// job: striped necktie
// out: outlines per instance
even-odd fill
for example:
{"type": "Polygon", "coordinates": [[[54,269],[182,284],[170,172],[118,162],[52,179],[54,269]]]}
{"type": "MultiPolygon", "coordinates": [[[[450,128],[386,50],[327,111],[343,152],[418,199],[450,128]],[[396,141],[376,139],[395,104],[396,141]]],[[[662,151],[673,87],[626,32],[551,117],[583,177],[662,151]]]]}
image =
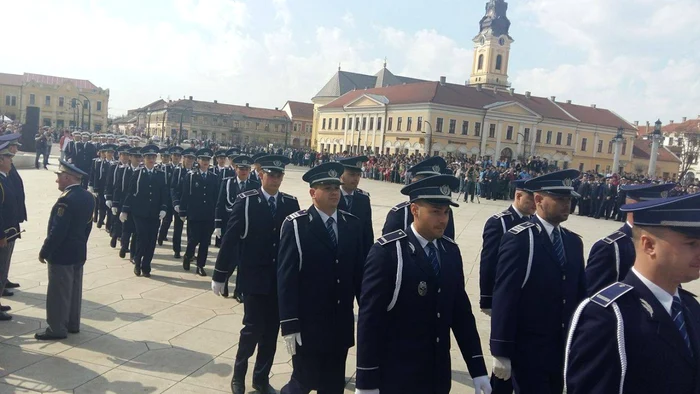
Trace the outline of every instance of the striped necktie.
{"type": "Polygon", "coordinates": [[[329,217],[326,222],[326,228],[330,237],[331,240],[334,246],[337,246],[337,238],[335,232],[333,228],[333,225],[335,221],[333,217],[329,217]]]}
{"type": "Polygon", "coordinates": [[[434,244],[433,242],[429,242],[425,247],[429,250],[428,251],[427,255],[430,263],[436,275],[438,275],[440,270],[440,266],[437,254],[437,249],[434,244]]]}
{"type": "Polygon", "coordinates": [[[564,251],[563,244],[559,228],[558,227],[553,229],[552,236],[552,241],[555,252],[558,258],[561,265],[564,265],[566,262],[566,257],[564,251]]]}
{"type": "MultiPolygon", "coordinates": [[[[274,218],[276,214],[276,201],[274,196],[270,196],[268,201],[269,203],[271,213],[274,218]]],[[[241,190],[243,190],[242,188],[241,190]]]]}
{"type": "Polygon", "coordinates": [[[689,336],[682,311],[683,309],[681,302],[680,296],[674,296],[671,311],[672,318],[675,325],[679,331],[686,345],[692,358],[693,353],[690,341],[689,336]]]}

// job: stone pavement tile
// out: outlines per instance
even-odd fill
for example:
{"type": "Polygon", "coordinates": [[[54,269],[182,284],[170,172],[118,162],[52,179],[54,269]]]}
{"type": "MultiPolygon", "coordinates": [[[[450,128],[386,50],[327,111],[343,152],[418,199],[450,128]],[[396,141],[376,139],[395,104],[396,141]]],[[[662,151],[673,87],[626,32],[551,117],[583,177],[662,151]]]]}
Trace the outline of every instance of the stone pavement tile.
{"type": "MultiPolygon", "coordinates": [[[[15,386],[2,383],[0,383],[0,394],[22,394],[29,393],[34,394],[37,392],[35,391],[26,389],[15,386]]],[[[55,393],[57,392],[53,392],[51,393],[55,393]]]]}
{"type": "Polygon", "coordinates": [[[270,377],[270,385],[276,389],[278,391],[282,389],[290,380],[292,375],[291,372],[287,372],[289,373],[284,373],[276,374],[270,377]]]}
{"type": "MultiPolygon", "coordinates": [[[[152,350],[147,352],[131,360],[119,367],[119,369],[135,372],[170,380],[176,381],[180,381],[213,360],[212,356],[183,349],[169,348],[170,349],[152,350]]],[[[221,365],[222,373],[229,375],[233,372],[230,365],[221,365]]]]}
{"type": "Polygon", "coordinates": [[[60,353],[60,357],[84,361],[108,367],[116,367],[148,351],[148,347],[142,342],[133,341],[127,340],[110,335],[104,335],[84,343],[60,353]]]}
{"type": "MultiPolygon", "coordinates": [[[[10,297],[5,297],[0,299],[0,303],[5,306],[9,306],[13,309],[8,313],[14,314],[24,309],[43,304],[46,302],[35,298],[29,297],[17,291],[14,296],[10,297]]],[[[0,330],[0,334],[3,332],[0,330]]]]}
{"type": "Polygon", "coordinates": [[[236,301],[230,298],[226,298],[214,295],[211,291],[207,291],[207,292],[189,299],[181,304],[196,307],[210,309],[230,309],[235,307],[239,305],[236,301]]]}
{"type": "Polygon", "coordinates": [[[98,288],[94,290],[83,291],[82,300],[82,307],[89,309],[97,309],[114,303],[123,300],[122,296],[118,294],[110,294],[100,293],[98,288]]]}
{"type": "Polygon", "coordinates": [[[201,294],[205,292],[204,290],[181,288],[176,286],[166,285],[162,285],[162,286],[146,292],[141,293],[141,298],[174,303],[180,303],[201,294]]]}
{"type": "MultiPolygon", "coordinates": [[[[273,365],[284,365],[288,364],[291,366],[292,357],[287,353],[286,349],[286,345],[280,335],[280,340],[277,344],[277,350],[274,357],[273,361],[273,365]]],[[[354,369],[354,363],[353,366],[354,369]]]]}
{"type": "Polygon", "coordinates": [[[9,321],[0,322],[0,341],[4,341],[19,335],[25,334],[30,332],[33,333],[41,328],[41,320],[22,316],[17,316],[13,314],[13,319],[9,321]]]}
{"type": "Polygon", "coordinates": [[[120,394],[149,393],[154,394],[163,392],[175,384],[173,381],[146,375],[135,372],[118,369],[114,369],[78,387],[74,391],[75,394],[120,394]]]}
{"type": "Polygon", "coordinates": [[[200,325],[198,327],[207,329],[227,332],[233,334],[238,335],[243,327],[242,320],[242,315],[236,314],[229,314],[227,315],[220,315],[208,320],[200,325]]]}
{"type": "Polygon", "coordinates": [[[49,356],[43,354],[25,351],[17,347],[4,344],[0,344],[0,377],[8,374],[40,361],[49,356]]]}
{"type": "Polygon", "coordinates": [[[132,323],[141,319],[141,317],[130,314],[118,313],[109,311],[108,309],[96,309],[83,312],[81,316],[81,330],[89,331],[104,334],[115,330],[132,323]]]}
{"type": "MultiPolygon", "coordinates": [[[[289,356],[290,360],[289,362],[285,363],[274,363],[271,369],[271,374],[274,375],[289,373],[293,372],[293,368],[291,362],[291,356],[289,356]]],[[[277,353],[281,352],[280,351],[279,345],[277,353]]],[[[286,350],[282,350],[286,355],[286,350]]]]}
{"type": "Polygon", "coordinates": [[[44,282],[44,283],[40,285],[27,288],[20,288],[16,291],[15,295],[21,295],[43,301],[47,300],[46,299],[47,285],[48,282],[44,282]]]}
{"type": "Polygon", "coordinates": [[[83,275],[83,291],[94,289],[125,279],[134,277],[133,271],[131,269],[115,268],[109,268],[104,270],[83,275]]]}
{"type": "Polygon", "coordinates": [[[192,327],[197,326],[210,319],[216,316],[214,312],[208,309],[203,309],[180,305],[175,305],[152,315],[152,318],[157,320],[180,324],[190,326],[192,327]]]}
{"type": "MultiPolygon", "coordinates": [[[[41,284],[48,284],[48,271],[45,265],[37,267],[40,263],[38,264],[31,264],[36,268],[29,272],[19,275],[12,274],[10,278],[16,278],[16,281],[20,283],[21,287],[18,289],[27,288],[24,283],[21,282],[27,281],[38,282],[41,284]]],[[[12,264],[10,270],[13,270],[12,264]]]]}
{"type": "Polygon", "coordinates": [[[178,383],[169,389],[164,392],[167,394],[213,394],[230,393],[230,387],[225,390],[217,390],[194,385],[186,383],[178,383]]]}
{"type": "Polygon", "coordinates": [[[46,311],[45,302],[40,302],[39,304],[17,311],[11,311],[12,315],[20,318],[20,316],[24,317],[33,318],[42,321],[46,320],[46,311]]]}
{"type": "Polygon", "coordinates": [[[130,314],[139,317],[149,316],[167,308],[172,306],[174,304],[159,301],[140,299],[130,299],[116,302],[100,309],[104,309],[112,312],[130,314]]]}
{"type": "Polygon", "coordinates": [[[216,356],[221,354],[238,343],[238,335],[234,335],[224,332],[195,327],[173,338],[169,341],[172,346],[216,356]]]}
{"type": "Polygon", "coordinates": [[[131,294],[139,295],[162,286],[164,285],[159,282],[148,280],[147,278],[139,277],[135,277],[132,273],[132,277],[110,284],[96,288],[92,291],[97,293],[122,295],[123,296],[131,294]]]}
{"type": "MultiPolygon", "coordinates": [[[[232,360],[219,357],[209,362],[201,368],[184,379],[183,382],[194,385],[222,391],[230,392],[230,383],[233,375],[232,360]]],[[[252,390],[252,376],[253,364],[249,362],[248,372],[246,376],[246,386],[247,390],[252,390]]],[[[281,387],[274,387],[279,390],[281,387]]],[[[250,358],[254,361],[254,356],[250,358]]]]}
{"type": "Polygon", "coordinates": [[[34,334],[37,332],[42,332],[45,330],[43,329],[16,336],[3,342],[5,344],[19,347],[23,350],[36,352],[53,355],[60,353],[66,350],[95,338],[99,336],[100,334],[84,331],[77,334],[68,334],[68,337],[64,339],[55,341],[39,341],[34,338],[34,334]]]}
{"type": "Polygon", "coordinates": [[[4,383],[18,386],[23,388],[42,392],[56,390],[71,390],[91,380],[108,371],[110,368],[77,360],[71,360],[59,357],[49,357],[32,365],[14,372],[0,379],[0,383],[4,383]]]}
{"type": "Polygon", "coordinates": [[[155,320],[148,318],[129,324],[110,333],[120,338],[138,341],[145,341],[166,343],[171,339],[190,329],[191,327],[183,325],[155,320]]]}

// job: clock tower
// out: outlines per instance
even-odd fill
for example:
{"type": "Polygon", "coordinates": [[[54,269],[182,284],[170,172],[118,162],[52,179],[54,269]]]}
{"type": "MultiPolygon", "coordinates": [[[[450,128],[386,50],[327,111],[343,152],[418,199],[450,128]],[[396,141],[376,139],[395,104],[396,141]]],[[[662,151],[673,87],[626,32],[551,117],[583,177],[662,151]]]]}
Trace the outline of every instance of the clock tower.
{"type": "Polygon", "coordinates": [[[480,85],[487,87],[506,89],[510,86],[508,82],[508,71],[510,44],[515,41],[509,35],[510,22],[506,15],[508,4],[503,0],[489,0],[486,4],[486,13],[479,23],[481,32],[472,40],[475,44],[473,66],[469,82],[470,85],[480,85]]]}

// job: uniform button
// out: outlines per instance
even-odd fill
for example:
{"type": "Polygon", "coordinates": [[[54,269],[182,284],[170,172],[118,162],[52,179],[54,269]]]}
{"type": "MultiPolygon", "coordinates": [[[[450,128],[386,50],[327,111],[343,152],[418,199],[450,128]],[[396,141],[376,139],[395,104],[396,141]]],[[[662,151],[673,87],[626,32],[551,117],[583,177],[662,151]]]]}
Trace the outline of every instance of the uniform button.
{"type": "Polygon", "coordinates": [[[338,264],[339,262],[340,261],[336,259],[335,263],[338,264]]]}
{"type": "Polygon", "coordinates": [[[276,230],[276,228],[273,228],[273,232],[277,231],[276,230]]]}
{"type": "Polygon", "coordinates": [[[437,314],[437,318],[441,318],[439,317],[441,316],[439,312],[437,314]]]}
{"type": "Polygon", "coordinates": [[[566,276],[564,275],[563,274],[562,280],[566,280],[566,276]]]}
{"type": "Polygon", "coordinates": [[[340,304],[340,300],[339,301],[338,299],[337,304],[340,304]]]}
{"type": "Polygon", "coordinates": [[[338,278],[337,281],[338,285],[340,282],[340,280],[338,278]]]}
{"type": "Polygon", "coordinates": [[[563,304],[566,304],[566,299],[564,299],[563,302],[563,304]]]}
{"type": "Polygon", "coordinates": [[[274,247],[276,247],[276,244],[271,245],[274,247]]]}
{"type": "Polygon", "coordinates": [[[441,289],[439,288],[437,292],[440,293],[441,293],[441,289]]]}
{"type": "Polygon", "coordinates": [[[206,200],[202,201],[205,203],[206,203],[206,200]]]}
{"type": "Polygon", "coordinates": [[[272,262],[276,262],[276,258],[275,260],[273,257],[272,262]]]}
{"type": "Polygon", "coordinates": [[[565,328],[565,323],[562,323],[562,328],[565,328]]]}
{"type": "Polygon", "coordinates": [[[440,338],[438,338],[440,337],[436,338],[436,342],[439,343],[440,342],[440,338]]]}

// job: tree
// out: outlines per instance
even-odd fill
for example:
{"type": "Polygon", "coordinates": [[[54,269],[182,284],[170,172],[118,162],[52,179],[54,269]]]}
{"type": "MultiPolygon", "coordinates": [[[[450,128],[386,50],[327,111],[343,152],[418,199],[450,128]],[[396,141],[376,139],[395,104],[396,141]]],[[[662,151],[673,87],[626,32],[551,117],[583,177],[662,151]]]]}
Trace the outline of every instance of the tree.
{"type": "Polygon", "coordinates": [[[679,180],[684,179],[685,175],[691,170],[693,166],[697,165],[700,157],[700,130],[687,130],[683,131],[678,131],[679,136],[679,144],[681,148],[681,152],[679,158],[681,161],[681,165],[679,171],[679,180]]]}

